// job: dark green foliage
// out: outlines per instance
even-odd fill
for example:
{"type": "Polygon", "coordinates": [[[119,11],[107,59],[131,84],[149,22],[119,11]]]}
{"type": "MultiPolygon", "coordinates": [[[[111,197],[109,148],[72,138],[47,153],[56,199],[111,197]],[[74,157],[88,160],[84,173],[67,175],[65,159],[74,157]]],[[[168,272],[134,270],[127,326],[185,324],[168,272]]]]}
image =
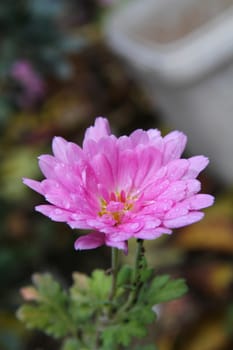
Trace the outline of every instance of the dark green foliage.
{"type": "Polygon", "coordinates": [[[118,273],[117,280],[117,286],[120,287],[124,286],[131,283],[132,281],[133,274],[133,270],[132,267],[128,266],[129,265],[124,265],[120,270],[118,273]]]}
{"type": "MultiPolygon", "coordinates": [[[[188,290],[182,279],[172,280],[166,275],[152,278],[152,270],[147,268],[145,263],[139,274],[133,275],[133,269],[127,266],[119,270],[116,294],[114,300],[109,299],[112,277],[101,270],[95,270],[90,277],[79,273],[72,274],[74,282],[69,290],[65,290],[50,274],[34,274],[33,279],[33,286],[26,287],[23,294],[30,302],[22,306],[18,312],[18,316],[30,329],[38,329],[56,338],[65,338],[61,350],[87,350],[96,349],[97,343],[100,350],[117,350],[123,346],[128,350],[133,339],[145,337],[147,333],[147,326],[156,320],[156,315],[152,307],[158,303],[180,297],[188,290]]],[[[139,348],[143,350],[151,350],[156,348],[149,345],[139,348]]]]}
{"type": "Polygon", "coordinates": [[[64,341],[64,342],[61,350],[89,350],[86,348],[82,347],[82,344],[77,340],[79,339],[73,338],[69,338],[64,341]]]}
{"type": "Polygon", "coordinates": [[[147,298],[154,304],[158,304],[162,302],[165,302],[179,298],[184,295],[187,291],[188,289],[184,279],[181,279],[171,280],[169,276],[167,275],[163,275],[165,276],[159,276],[155,277],[150,286],[150,287],[147,292],[147,298]]]}
{"type": "Polygon", "coordinates": [[[51,275],[47,274],[42,275],[36,274],[33,278],[36,293],[35,300],[33,304],[26,304],[21,307],[18,312],[18,317],[25,322],[28,328],[33,328],[39,329],[50,335],[54,336],[55,338],[59,338],[64,336],[72,330],[73,326],[71,322],[72,321],[66,311],[68,304],[68,295],[64,292],[59,284],[55,281],[51,275]]]}
{"type": "Polygon", "coordinates": [[[141,345],[136,347],[132,350],[158,350],[158,348],[154,345],[150,344],[152,345],[143,345],[145,346],[141,345]]]}

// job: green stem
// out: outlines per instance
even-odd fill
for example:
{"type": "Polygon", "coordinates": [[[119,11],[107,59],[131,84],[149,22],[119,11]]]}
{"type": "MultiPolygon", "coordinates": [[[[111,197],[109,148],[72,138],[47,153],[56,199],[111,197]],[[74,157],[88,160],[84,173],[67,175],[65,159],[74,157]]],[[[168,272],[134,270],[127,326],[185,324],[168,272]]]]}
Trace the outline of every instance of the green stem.
{"type": "Polygon", "coordinates": [[[144,253],[143,240],[139,239],[137,241],[137,246],[135,258],[135,264],[134,271],[133,284],[134,288],[129,295],[128,299],[121,309],[121,312],[123,312],[130,309],[130,307],[134,304],[137,299],[139,291],[141,286],[140,271],[142,263],[142,258],[144,257],[144,253]]]}
{"type": "Polygon", "coordinates": [[[140,277],[140,273],[141,261],[144,255],[143,239],[138,239],[137,241],[137,245],[135,261],[134,278],[134,283],[136,283],[137,284],[140,277]]]}
{"type": "MultiPolygon", "coordinates": [[[[115,296],[116,292],[117,283],[118,263],[118,252],[119,252],[117,248],[112,248],[111,253],[111,268],[112,280],[111,289],[109,294],[109,298],[110,306],[108,310],[108,322],[109,322],[112,316],[113,312],[112,302],[115,296]]],[[[100,328],[97,325],[96,333],[94,348],[94,350],[96,350],[100,348],[101,340],[101,332],[100,328]]],[[[100,318],[97,322],[97,324],[98,324],[99,321],[99,325],[101,323],[100,318]]]]}
{"type": "Polygon", "coordinates": [[[116,291],[117,274],[118,272],[118,249],[116,248],[112,248],[111,265],[112,279],[111,292],[110,290],[109,300],[112,301],[115,295],[116,291]]]}

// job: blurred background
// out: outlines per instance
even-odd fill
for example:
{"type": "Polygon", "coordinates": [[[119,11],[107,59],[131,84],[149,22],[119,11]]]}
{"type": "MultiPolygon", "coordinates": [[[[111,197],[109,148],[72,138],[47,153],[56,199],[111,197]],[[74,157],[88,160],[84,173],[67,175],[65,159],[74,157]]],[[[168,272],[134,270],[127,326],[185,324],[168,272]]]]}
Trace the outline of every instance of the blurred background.
{"type": "MultiPolygon", "coordinates": [[[[232,137],[233,117],[233,1],[162,0],[129,1],[105,0],[9,0],[0,2],[0,161],[0,214],[1,220],[0,243],[0,350],[54,350],[59,348],[59,344],[39,332],[28,331],[15,317],[15,313],[22,300],[19,289],[30,283],[32,273],[50,271],[66,286],[70,285],[72,271],[90,272],[95,268],[108,268],[110,264],[110,252],[108,248],[100,248],[92,251],[74,252],[73,244],[78,233],[69,229],[65,224],[52,222],[47,218],[33,211],[34,206],[44,201],[41,197],[21,184],[21,177],[42,178],[37,163],[37,155],[51,152],[51,141],[53,136],[60,135],[81,145],[85,129],[100,115],[108,117],[113,131],[117,135],[128,134],[135,129],[159,128],[165,134],[174,128],[185,131],[189,136],[187,157],[197,153],[208,155],[212,165],[201,177],[203,191],[216,195],[216,204],[207,210],[205,219],[199,223],[177,231],[173,235],[145,244],[150,266],[154,266],[156,273],[165,273],[186,278],[190,291],[183,299],[162,305],[159,310],[159,321],[149,329],[149,335],[159,346],[159,350],[233,350],[233,144],[232,137]]],[[[130,254],[122,259],[131,263],[132,258],[130,254]]]]}

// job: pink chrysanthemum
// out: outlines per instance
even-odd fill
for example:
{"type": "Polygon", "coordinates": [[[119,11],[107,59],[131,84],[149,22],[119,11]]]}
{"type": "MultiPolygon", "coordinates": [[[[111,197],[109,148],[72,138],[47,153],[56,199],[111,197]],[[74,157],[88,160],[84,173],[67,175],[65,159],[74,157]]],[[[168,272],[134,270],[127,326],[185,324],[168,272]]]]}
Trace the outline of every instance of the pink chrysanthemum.
{"type": "Polygon", "coordinates": [[[205,194],[197,194],[200,190],[201,186],[196,177],[208,165],[208,159],[203,156],[197,156],[186,159],[180,158],[186,144],[186,137],[183,133],[176,131],[170,133],[163,138],[156,129],[134,131],[131,135],[118,138],[111,134],[108,121],[100,117],[95,120],[95,125],[87,129],[82,148],[75,144],[67,141],[60,137],[55,137],[52,145],[54,156],[48,155],[39,156],[39,166],[46,179],[40,182],[29,179],[24,179],[24,183],[34,190],[43,195],[50,204],[36,206],[36,210],[56,221],[67,222],[71,228],[88,229],[94,232],[82,236],[75,241],[75,249],[91,249],[105,244],[116,248],[127,250],[127,242],[130,238],[153,239],[158,237],[165,233],[170,234],[173,228],[178,228],[199,221],[205,215],[199,210],[213,204],[213,196],[205,194]]]}

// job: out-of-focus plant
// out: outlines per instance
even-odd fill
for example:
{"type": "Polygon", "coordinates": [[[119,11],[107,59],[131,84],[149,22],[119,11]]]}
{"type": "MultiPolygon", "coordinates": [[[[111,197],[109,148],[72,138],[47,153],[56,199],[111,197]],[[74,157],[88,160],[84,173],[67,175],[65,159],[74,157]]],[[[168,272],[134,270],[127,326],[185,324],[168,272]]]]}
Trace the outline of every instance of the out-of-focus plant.
{"type": "Polygon", "coordinates": [[[66,78],[70,76],[72,72],[72,68],[67,56],[68,53],[77,52],[85,46],[85,39],[83,35],[71,36],[69,31],[62,27],[62,17],[65,11],[65,2],[61,0],[43,0],[39,1],[35,0],[21,0],[16,2],[12,0],[0,2],[0,26],[1,30],[0,39],[0,49],[1,53],[0,60],[0,122],[7,118],[17,107],[33,106],[42,98],[46,91],[45,77],[54,76],[61,78],[66,78]]]}

